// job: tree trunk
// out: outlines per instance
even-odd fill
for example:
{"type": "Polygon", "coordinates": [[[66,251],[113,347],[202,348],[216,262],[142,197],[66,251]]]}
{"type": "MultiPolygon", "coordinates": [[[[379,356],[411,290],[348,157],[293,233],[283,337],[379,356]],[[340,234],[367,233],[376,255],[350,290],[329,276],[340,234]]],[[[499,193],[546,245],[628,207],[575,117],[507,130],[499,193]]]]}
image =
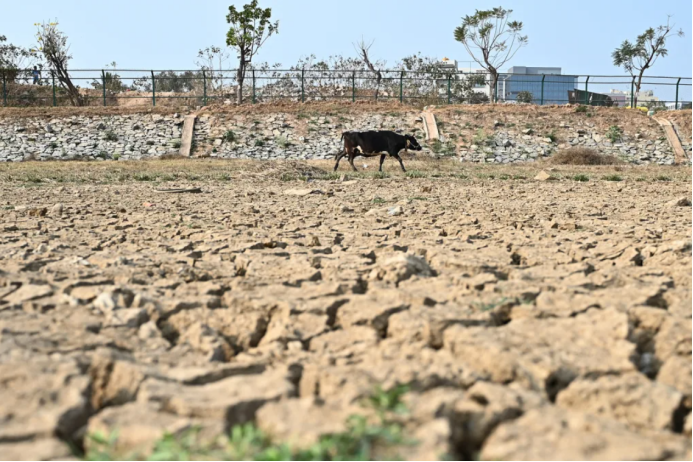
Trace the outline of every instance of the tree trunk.
{"type": "Polygon", "coordinates": [[[493,70],[491,72],[491,79],[490,96],[490,100],[495,103],[497,103],[497,97],[496,90],[498,79],[498,75],[497,71],[493,70]]]}
{"type": "Polygon", "coordinates": [[[237,84],[238,82],[237,88],[236,103],[239,105],[243,104],[242,103],[243,95],[242,91],[244,78],[244,64],[240,64],[239,68],[237,71],[237,84]]]}
{"type": "Polygon", "coordinates": [[[638,77],[638,79],[635,86],[635,94],[633,95],[634,107],[635,108],[637,108],[637,97],[641,87],[642,84],[643,72],[642,70],[638,77]]]}

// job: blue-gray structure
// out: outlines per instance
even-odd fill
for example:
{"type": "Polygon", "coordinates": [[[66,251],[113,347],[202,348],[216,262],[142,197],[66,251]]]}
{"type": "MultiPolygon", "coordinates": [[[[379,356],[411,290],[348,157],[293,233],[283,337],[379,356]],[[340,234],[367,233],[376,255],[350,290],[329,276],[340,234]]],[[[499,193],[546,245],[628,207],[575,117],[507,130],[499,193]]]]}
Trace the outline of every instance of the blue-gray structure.
{"type": "Polygon", "coordinates": [[[526,91],[531,93],[534,104],[542,104],[542,77],[543,81],[543,104],[565,104],[569,102],[569,92],[576,89],[577,81],[577,76],[561,75],[561,67],[538,67],[512,66],[507,73],[500,76],[498,87],[499,91],[499,100],[515,101],[519,92],[526,91]]]}

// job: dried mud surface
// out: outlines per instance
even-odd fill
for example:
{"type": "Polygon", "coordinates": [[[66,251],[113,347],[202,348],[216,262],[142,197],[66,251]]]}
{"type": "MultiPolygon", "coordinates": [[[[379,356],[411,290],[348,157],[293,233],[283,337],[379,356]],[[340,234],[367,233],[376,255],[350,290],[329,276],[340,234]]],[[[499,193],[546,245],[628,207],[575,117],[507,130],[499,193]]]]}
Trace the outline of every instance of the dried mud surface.
{"type": "MultiPolygon", "coordinates": [[[[342,422],[373,389],[407,383],[405,429],[420,443],[403,451],[407,458],[478,457],[485,459],[691,459],[691,169],[679,169],[685,181],[541,181],[527,180],[443,177],[292,181],[257,174],[266,164],[238,163],[255,171],[232,170],[224,180],[200,179],[158,185],[142,181],[70,181],[29,185],[13,177],[9,166],[0,177],[0,455],[21,459],[71,458],[66,440],[79,446],[90,432],[119,430],[118,445],[123,451],[150,446],[165,430],[175,433],[195,424],[210,434],[217,434],[250,420],[276,439],[301,445],[342,429],[342,422]],[[200,186],[201,194],[166,194],[154,188],[200,186]]],[[[51,175],[50,164],[21,168],[51,175]]],[[[197,164],[190,161],[175,168],[194,172],[197,164]]],[[[89,171],[83,163],[59,168],[89,171]]],[[[140,163],[142,171],[158,168],[155,163],[140,163]]],[[[99,165],[98,178],[110,167],[99,165]]]]}

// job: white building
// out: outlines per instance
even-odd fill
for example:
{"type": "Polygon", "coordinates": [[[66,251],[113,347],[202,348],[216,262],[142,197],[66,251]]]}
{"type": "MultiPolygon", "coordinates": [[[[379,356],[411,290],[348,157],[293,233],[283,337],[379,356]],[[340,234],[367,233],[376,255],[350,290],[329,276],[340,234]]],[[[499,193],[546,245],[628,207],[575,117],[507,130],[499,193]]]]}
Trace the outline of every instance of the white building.
{"type": "MultiPolygon", "coordinates": [[[[612,89],[608,95],[614,102],[614,106],[625,107],[630,106],[631,98],[631,91],[623,91],[616,89],[612,89]]],[[[641,106],[649,104],[655,104],[659,103],[659,98],[654,95],[653,90],[646,90],[644,91],[636,92],[637,101],[637,105],[641,106]]]]}

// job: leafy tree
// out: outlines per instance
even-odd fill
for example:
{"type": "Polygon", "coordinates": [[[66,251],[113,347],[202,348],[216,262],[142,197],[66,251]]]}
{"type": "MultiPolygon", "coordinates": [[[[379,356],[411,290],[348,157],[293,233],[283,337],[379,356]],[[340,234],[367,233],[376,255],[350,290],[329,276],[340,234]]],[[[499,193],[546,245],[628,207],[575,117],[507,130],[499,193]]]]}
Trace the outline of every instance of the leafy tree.
{"type": "Polygon", "coordinates": [[[528,37],[521,35],[523,23],[518,21],[509,21],[513,10],[506,10],[501,7],[497,7],[489,10],[477,10],[473,16],[466,15],[463,19],[462,25],[457,27],[454,32],[455,40],[461,42],[472,58],[491,75],[491,89],[495,89],[498,79],[498,69],[511,59],[522,46],[527,45],[528,37]]]}
{"type": "Polygon", "coordinates": [[[533,95],[531,92],[527,91],[521,91],[517,94],[516,101],[519,103],[532,103],[533,101],[533,95]]]}
{"type": "Polygon", "coordinates": [[[104,66],[107,68],[111,67],[112,71],[106,70],[104,72],[104,76],[100,79],[94,79],[91,83],[92,87],[96,89],[102,89],[104,81],[105,83],[106,90],[114,92],[119,92],[124,91],[129,87],[123,83],[121,79],[119,74],[115,73],[116,66],[116,62],[113,62],[109,65],[104,66]]]}
{"type": "Polygon", "coordinates": [[[637,107],[637,94],[641,88],[643,76],[646,70],[652,67],[659,56],[664,57],[669,53],[665,47],[667,38],[673,33],[680,37],[684,35],[683,31],[674,32],[675,24],[671,24],[669,15],[666,25],[662,25],[655,28],[649,28],[642,34],[637,37],[635,43],[625,40],[612,54],[613,62],[615,66],[622,67],[633,77],[637,76],[635,83],[635,99],[637,107]]]}
{"type": "Polygon", "coordinates": [[[66,90],[72,105],[76,106],[80,106],[84,105],[84,101],[77,88],[72,82],[68,72],[68,64],[72,57],[69,53],[69,47],[67,43],[67,36],[57,29],[58,21],[47,23],[34,23],[37,28],[36,37],[38,43],[36,47],[30,51],[36,55],[41,54],[45,60],[48,68],[54,73],[62,87],[66,90]]]}
{"type": "Polygon", "coordinates": [[[29,67],[28,61],[32,58],[30,51],[28,49],[8,43],[6,36],[0,35],[0,67],[1,71],[5,76],[6,82],[13,82],[24,74],[21,70],[29,67]]]}
{"type": "Polygon", "coordinates": [[[262,9],[258,6],[258,0],[251,0],[250,4],[245,4],[242,11],[237,10],[235,6],[230,6],[226,22],[232,25],[227,33],[226,43],[237,50],[239,62],[237,73],[237,104],[242,104],[242,89],[246,71],[255,55],[270,36],[278,32],[279,21],[271,23],[271,8],[262,9]]]}

